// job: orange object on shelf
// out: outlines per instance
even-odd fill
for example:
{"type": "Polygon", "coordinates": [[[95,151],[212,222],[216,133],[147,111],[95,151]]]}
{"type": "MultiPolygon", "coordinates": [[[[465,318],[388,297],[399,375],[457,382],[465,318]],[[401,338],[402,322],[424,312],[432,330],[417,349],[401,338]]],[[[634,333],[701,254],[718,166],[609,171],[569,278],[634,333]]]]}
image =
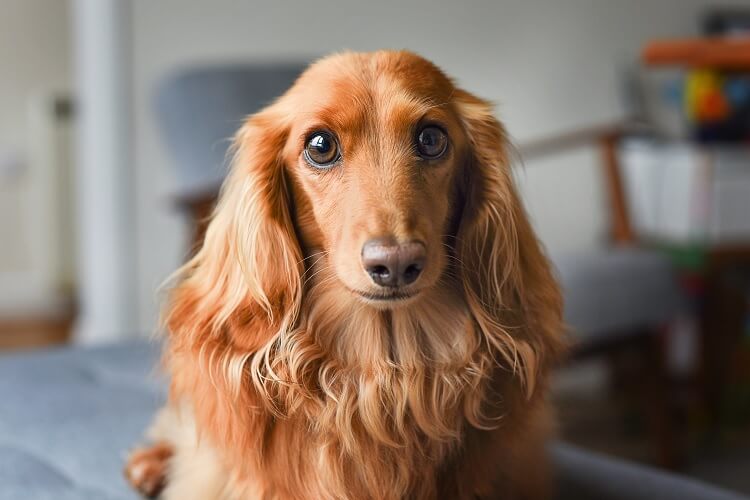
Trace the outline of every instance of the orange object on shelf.
{"type": "Polygon", "coordinates": [[[715,90],[707,93],[699,104],[698,109],[698,116],[700,120],[707,122],[716,122],[726,120],[730,114],[730,108],[724,96],[719,92],[715,90]]]}
{"type": "Polygon", "coordinates": [[[654,40],[648,43],[642,52],[642,59],[646,64],[656,66],[682,66],[694,68],[699,67],[732,70],[750,70],[750,36],[732,36],[726,37],[654,40]]]}

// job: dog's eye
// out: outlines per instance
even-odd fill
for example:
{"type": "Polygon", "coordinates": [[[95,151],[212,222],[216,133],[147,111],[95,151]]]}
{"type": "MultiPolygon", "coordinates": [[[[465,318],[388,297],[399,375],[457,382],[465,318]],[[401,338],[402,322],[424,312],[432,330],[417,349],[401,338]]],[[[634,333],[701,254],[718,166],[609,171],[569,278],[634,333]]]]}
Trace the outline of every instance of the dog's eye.
{"type": "Polygon", "coordinates": [[[340,158],[340,154],[338,144],[335,138],[331,133],[324,131],[319,131],[310,135],[305,146],[304,155],[308,163],[315,168],[329,168],[340,158]]]}
{"type": "Polygon", "coordinates": [[[426,159],[435,159],[441,157],[447,149],[448,143],[448,139],[445,133],[439,128],[435,126],[427,126],[419,132],[417,139],[417,149],[420,155],[421,156],[426,159]]]}

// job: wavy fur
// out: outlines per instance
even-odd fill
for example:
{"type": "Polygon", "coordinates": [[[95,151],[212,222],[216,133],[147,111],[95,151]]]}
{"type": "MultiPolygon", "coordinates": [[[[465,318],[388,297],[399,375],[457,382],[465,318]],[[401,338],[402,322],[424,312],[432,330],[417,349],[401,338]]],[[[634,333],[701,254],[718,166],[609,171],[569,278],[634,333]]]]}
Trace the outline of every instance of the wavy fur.
{"type": "Polygon", "coordinates": [[[336,55],[314,65],[284,97],[246,122],[234,139],[234,161],[200,251],[176,273],[164,319],[170,337],[164,360],[172,378],[170,407],[193,414],[198,441],[216,450],[229,486],[225,498],[336,499],[468,498],[505,492],[509,498],[537,498],[546,495],[542,445],[549,430],[544,393],[549,368],[560,353],[560,295],[547,263],[517,196],[507,158],[507,137],[490,104],[456,88],[437,68],[417,56],[402,52],[336,55]],[[328,85],[356,97],[356,104],[374,115],[402,92],[415,112],[437,107],[456,119],[455,171],[451,178],[443,240],[445,264],[434,284],[412,305],[384,310],[362,303],[340,285],[333,251],[305,244],[318,216],[314,211],[315,195],[289,166],[299,97],[315,81],[330,73],[349,77],[328,85]],[[411,84],[359,94],[368,74],[412,72],[411,84]],[[447,99],[423,91],[436,80],[447,99]]]}

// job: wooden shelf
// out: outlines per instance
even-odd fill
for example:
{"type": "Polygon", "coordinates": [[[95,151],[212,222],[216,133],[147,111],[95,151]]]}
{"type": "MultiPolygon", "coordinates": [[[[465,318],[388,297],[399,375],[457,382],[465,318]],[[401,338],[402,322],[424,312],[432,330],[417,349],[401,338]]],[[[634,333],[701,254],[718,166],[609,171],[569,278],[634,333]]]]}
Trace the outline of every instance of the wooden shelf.
{"type": "Polygon", "coordinates": [[[642,59],[647,65],[656,66],[678,66],[692,68],[709,68],[731,70],[750,70],[750,36],[736,37],[697,38],[687,39],[669,39],[655,40],[647,44],[642,53],[642,59]]]}

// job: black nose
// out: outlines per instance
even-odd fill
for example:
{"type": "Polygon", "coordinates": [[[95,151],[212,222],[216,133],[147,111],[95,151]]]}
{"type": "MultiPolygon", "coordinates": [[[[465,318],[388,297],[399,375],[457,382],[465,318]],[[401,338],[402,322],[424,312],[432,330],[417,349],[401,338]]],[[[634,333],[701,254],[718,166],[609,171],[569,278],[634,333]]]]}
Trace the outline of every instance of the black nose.
{"type": "Polygon", "coordinates": [[[411,284],[417,280],[423,270],[426,254],[426,248],[422,242],[414,241],[400,245],[389,239],[372,239],[365,243],[362,250],[362,263],[364,268],[374,282],[379,285],[392,287],[411,284]]]}

